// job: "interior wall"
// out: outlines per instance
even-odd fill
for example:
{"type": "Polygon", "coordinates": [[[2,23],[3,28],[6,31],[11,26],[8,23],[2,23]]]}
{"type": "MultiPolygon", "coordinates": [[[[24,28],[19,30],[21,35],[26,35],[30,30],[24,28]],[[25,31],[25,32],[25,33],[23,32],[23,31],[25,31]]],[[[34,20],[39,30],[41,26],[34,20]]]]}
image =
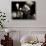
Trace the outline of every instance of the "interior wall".
{"type": "MultiPolygon", "coordinates": [[[[13,1],[17,1],[15,0],[0,0],[0,11],[1,11],[5,12],[7,17],[7,21],[5,23],[5,27],[46,27],[46,6],[45,3],[46,5],[46,0],[35,0],[36,2],[36,20],[12,20],[11,17],[11,2],[13,1]]],[[[28,1],[29,3],[30,1],[31,0],[28,1]]],[[[27,0],[26,0],[26,1],[27,1],[27,0]]]]}
{"type": "MultiPolygon", "coordinates": [[[[14,46],[15,46],[15,43],[16,43],[16,46],[19,46],[20,45],[20,42],[18,42],[19,41],[19,37],[21,38],[21,36],[23,36],[24,34],[27,34],[27,33],[30,34],[31,31],[38,31],[39,32],[39,31],[45,31],[44,33],[46,33],[46,28],[45,27],[46,27],[46,5],[45,4],[46,4],[46,0],[35,0],[36,1],[36,20],[13,20],[11,19],[11,3],[12,1],[16,1],[16,0],[0,0],[0,11],[2,11],[6,13],[7,19],[5,23],[5,27],[8,27],[8,29],[11,29],[12,32],[14,30],[14,31],[20,31],[20,37],[18,33],[14,33],[13,35],[11,35],[11,37],[14,36],[14,34],[15,34],[15,37],[13,37],[13,38],[15,41],[14,41],[14,46]],[[20,28],[19,28],[20,27],[20,28]],[[31,28],[30,27],[31,27],[31,28]]],[[[25,0],[30,2],[30,0],[25,0]]],[[[0,36],[1,38],[2,36],[0,36]]],[[[37,33],[37,32],[34,32],[37,33]]],[[[42,32],[43,33],[43,32],[42,32]]]]}

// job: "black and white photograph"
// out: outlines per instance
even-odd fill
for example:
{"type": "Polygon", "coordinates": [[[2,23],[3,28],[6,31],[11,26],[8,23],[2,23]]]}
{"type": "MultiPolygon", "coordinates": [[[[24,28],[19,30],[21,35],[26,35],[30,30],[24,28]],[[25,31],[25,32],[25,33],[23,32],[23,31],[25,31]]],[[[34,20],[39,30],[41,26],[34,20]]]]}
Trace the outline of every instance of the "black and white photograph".
{"type": "Polygon", "coordinates": [[[36,15],[36,2],[34,1],[32,1],[29,3],[25,1],[12,1],[11,4],[12,4],[11,7],[12,19],[35,19],[36,15]]]}

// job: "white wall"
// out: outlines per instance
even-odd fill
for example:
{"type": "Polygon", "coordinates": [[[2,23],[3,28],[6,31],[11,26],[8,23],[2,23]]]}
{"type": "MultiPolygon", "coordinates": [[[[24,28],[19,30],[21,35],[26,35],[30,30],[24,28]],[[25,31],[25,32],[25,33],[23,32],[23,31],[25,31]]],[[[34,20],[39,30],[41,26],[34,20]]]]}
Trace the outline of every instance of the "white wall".
{"type": "MultiPolygon", "coordinates": [[[[1,10],[6,13],[7,17],[7,18],[9,21],[10,22],[6,22],[5,26],[8,27],[46,27],[46,0],[35,0],[36,2],[36,20],[12,20],[11,17],[11,2],[12,0],[0,0],[0,10],[1,10]]],[[[13,0],[14,1],[16,0],[13,0]]],[[[28,0],[26,0],[26,1],[27,1],[28,0]]],[[[29,0],[29,2],[30,2],[30,1],[29,0]]]]}
{"type": "MultiPolygon", "coordinates": [[[[0,0],[0,9],[1,11],[5,12],[7,17],[7,20],[10,20],[8,22],[5,23],[5,26],[8,27],[8,29],[10,29],[12,31],[14,30],[14,31],[20,31],[20,37],[19,34],[15,33],[13,35],[15,34],[16,38],[21,37],[21,36],[23,36],[24,34],[27,34],[27,33],[29,34],[32,33],[31,31],[38,31],[39,32],[39,31],[45,31],[44,33],[46,33],[46,0],[35,0],[36,1],[36,20],[13,20],[11,19],[11,2],[12,0],[0,0]],[[9,27],[13,27],[13,28],[9,28],[9,27]],[[19,27],[21,27],[20,29],[19,27]],[[24,29],[23,27],[25,27],[24,29]],[[30,28],[31,27],[31,28],[30,28]]],[[[19,44],[18,43],[16,45],[18,46],[19,44]],[[18,45],[17,45],[18,44],[18,45]]],[[[13,0],[14,2],[15,0],[13,0]]],[[[34,32],[37,33],[37,32],[34,32]]],[[[29,1],[29,2],[31,2],[29,1]]],[[[14,36],[13,36],[14,37],[14,36]]],[[[18,40],[18,39],[17,39],[18,40]]]]}

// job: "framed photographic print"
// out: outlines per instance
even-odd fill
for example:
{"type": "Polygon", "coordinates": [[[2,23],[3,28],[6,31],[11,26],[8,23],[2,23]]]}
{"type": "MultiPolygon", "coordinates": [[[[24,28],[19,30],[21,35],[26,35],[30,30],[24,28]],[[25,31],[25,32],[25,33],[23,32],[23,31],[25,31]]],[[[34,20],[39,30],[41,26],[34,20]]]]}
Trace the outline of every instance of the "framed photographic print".
{"type": "Polygon", "coordinates": [[[25,1],[12,1],[11,5],[12,4],[11,10],[12,14],[12,19],[35,19],[36,15],[36,2],[35,1],[31,1],[31,3],[29,3],[25,1]]]}

